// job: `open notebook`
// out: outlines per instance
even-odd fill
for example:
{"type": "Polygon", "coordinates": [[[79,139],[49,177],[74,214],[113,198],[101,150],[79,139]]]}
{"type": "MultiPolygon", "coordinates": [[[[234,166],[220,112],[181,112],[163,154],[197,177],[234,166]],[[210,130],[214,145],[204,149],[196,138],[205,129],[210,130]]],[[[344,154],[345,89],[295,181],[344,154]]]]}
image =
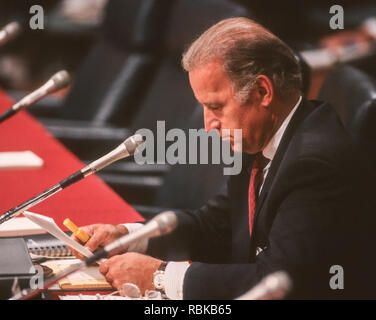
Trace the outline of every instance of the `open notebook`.
{"type": "Polygon", "coordinates": [[[58,227],[53,219],[49,217],[42,215],[26,211],[22,214],[26,217],[52,235],[61,241],[66,245],[72,248],[80,253],[86,257],[89,257],[93,255],[91,251],[86,248],[72,239],[58,227]]]}

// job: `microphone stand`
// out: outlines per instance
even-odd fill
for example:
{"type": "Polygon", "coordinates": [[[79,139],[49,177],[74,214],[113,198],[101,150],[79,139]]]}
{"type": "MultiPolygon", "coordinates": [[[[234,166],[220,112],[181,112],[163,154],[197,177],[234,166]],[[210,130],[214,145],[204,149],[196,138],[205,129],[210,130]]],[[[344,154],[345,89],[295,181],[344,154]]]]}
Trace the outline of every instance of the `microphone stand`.
{"type": "Polygon", "coordinates": [[[115,149],[99,159],[91,163],[82,169],[74,173],[65,179],[34,197],[17,206],[12,208],[0,216],[0,225],[10,219],[17,216],[23,212],[45,200],[58,192],[71,185],[102,169],[104,167],[120,159],[134,154],[138,146],[143,143],[142,135],[134,135],[126,140],[115,149]]]}
{"type": "Polygon", "coordinates": [[[59,90],[67,86],[70,82],[70,77],[67,71],[63,70],[58,72],[49,79],[46,83],[36,90],[29,94],[23,98],[9,109],[4,112],[4,113],[0,115],[0,124],[14,115],[19,111],[27,107],[40,100],[49,94],[59,90]]]}

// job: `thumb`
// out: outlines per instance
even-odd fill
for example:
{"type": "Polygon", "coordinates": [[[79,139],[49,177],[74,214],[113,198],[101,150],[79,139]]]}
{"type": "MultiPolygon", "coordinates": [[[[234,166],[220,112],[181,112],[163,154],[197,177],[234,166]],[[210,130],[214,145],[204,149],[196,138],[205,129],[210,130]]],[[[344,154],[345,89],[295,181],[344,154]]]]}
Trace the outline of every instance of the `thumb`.
{"type": "Polygon", "coordinates": [[[94,252],[102,243],[102,238],[100,234],[94,234],[86,243],[84,247],[85,247],[91,251],[94,252]]]}

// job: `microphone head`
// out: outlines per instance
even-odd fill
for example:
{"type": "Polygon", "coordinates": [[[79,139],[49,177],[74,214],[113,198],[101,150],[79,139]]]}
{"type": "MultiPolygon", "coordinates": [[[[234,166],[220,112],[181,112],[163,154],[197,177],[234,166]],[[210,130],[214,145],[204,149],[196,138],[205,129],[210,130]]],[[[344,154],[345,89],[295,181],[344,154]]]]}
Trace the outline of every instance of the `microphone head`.
{"type": "Polygon", "coordinates": [[[171,211],[166,211],[159,214],[154,218],[151,220],[154,220],[158,225],[160,233],[160,235],[167,234],[173,231],[177,226],[177,216],[175,212],[171,211]]]}
{"type": "Polygon", "coordinates": [[[52,82],[53,81],[55,90],[59,90],[69,85],[71,81],[71,79],[69,73],[65,70],[61,70],[51,77],[52,82]]]}
{"type": "Polygon", "coordinates": [[[91,173],[96,172],[116,161],[126,157],[134,155],[137,151],[137,147],[144,143],[143,139],[141,135],[135,134],[137,135],[132,136],[128,138],[116,148],[110,152],[99,159],[95,160],[83,169],[82,169],[87,175],[86,170],[91,173]]]}
{"type": "Polygon", "coordinates": [[[280,300],[285,298],[287,294],[291,291],[292,287],[292,281],[289,275],[284,271],[277,271],[267,276],[260,281],[260,283],[255,286],[247,292],[236,299],[237,300],[280,300]]]}
{"type": "Polygon", "coordinates": [[[20,32],[21,30],[20,24],[17,22],[12,22],[8,24],[2,29],[6,32],[7,35],[7,39],[10,40],[14,39],[20,32]]]}
{"type": "Polygon", "coordinates": [[[127,152],[128,150],[129,155],[134,155],[136,152],[138,147],[144,143],[143,137],[139,134],[137,134],[128,138],[124,141],[124,145],[125,145],[127,152]]]}
{"type": "Polygon", "coordinates": [[[292,286],[292,283],[290,278],[286,272],[282,271],[278,271],[271,274],[264,279],[265,286],[268,288],[269,292],[273,293],[276,298],[277,299],[281,299],[280,295],[284,294],[290,291],[292,286]]]}

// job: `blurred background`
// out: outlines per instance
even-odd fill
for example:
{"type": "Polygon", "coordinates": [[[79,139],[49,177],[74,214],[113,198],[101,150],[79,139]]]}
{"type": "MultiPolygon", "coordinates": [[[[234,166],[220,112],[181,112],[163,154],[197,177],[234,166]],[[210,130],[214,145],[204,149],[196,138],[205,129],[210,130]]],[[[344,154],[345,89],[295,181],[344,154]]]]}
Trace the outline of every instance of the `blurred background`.
{"type": "MultiPolygon", "coordinates": [[[[139,128],[148,128],[155,131],[157,120],[166,120],[166,131],[171,128],[203,128],[201,107],[196,103],[190,88],[187,75],[180,66],[181,54],[188,45],[209,26],[225,18],[243,16],[254,19],[269,29],[291,46],[300,62],[304,78],[304,93],[307,98],[329,100],[338,111],[341,119],[350,132],[369,152],[371,161],[375,160],[374,131],[375,118],[376,34],[376,1],[317,1],[198,0],[15,0],[0,2],[0,27],[12,21],[18,21],[23,29],[17,38],[0,47],[0,87],[16,101],[40,86],[53,74],[62,69],[68,70],[74,80],[71,86],[45,98],[28,109],[47,129],[81,160],[87,163],[110,150],[139,128]],[[332,30],[328,24],[332,16],[329,12],[332,5],[341,5],[344,10],[344,30],[332,30]],[[44,11],[44,29],[31,30],[29,24],[32,15],[29,11],[33,5],[41,5],[44,11]]],[[[223,165],[138,165],[128,160],[123,160],[105,169],[97,175],[147,218],[164,208],[193,209],[204,204],[206,200],[218,192],[224,184],[223,165]]]]}

